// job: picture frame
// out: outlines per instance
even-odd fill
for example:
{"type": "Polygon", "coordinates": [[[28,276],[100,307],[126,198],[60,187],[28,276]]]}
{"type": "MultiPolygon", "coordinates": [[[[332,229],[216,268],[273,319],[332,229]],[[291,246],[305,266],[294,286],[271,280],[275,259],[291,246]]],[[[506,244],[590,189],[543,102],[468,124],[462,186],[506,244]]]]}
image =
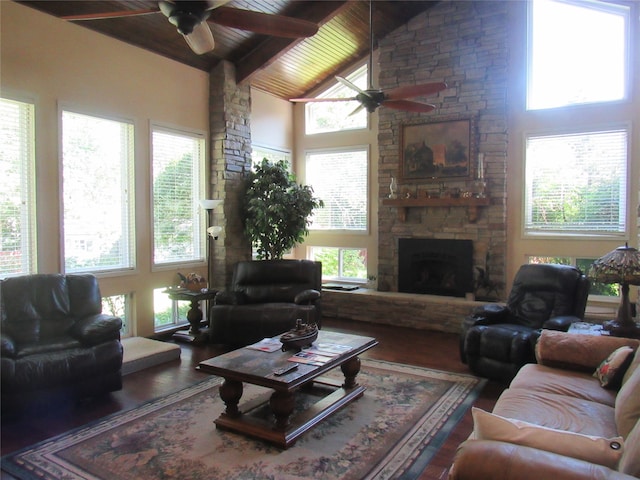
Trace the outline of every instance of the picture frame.
{"type": "Polygon", "coordinates": [[[473,117],[441,121],[403,125],[401,130],[400,147],[399,178],[401,182],[438,181],[467,180],[473,178],[474,172],[477,166],[475,160],[475,122],[473,117]]]}

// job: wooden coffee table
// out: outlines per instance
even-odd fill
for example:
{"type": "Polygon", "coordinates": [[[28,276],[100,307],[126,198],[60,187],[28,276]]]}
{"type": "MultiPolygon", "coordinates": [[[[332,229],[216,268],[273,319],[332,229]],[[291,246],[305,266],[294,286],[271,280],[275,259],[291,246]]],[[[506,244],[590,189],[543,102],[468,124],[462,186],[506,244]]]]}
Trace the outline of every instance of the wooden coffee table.
{"type": "Polygon", "coordinates": [[[275,371],[292,363],[288,360],[296,351],[263,352],[246,347],[200,362],[198,370],[223,377],[224,381],[218,391],[227,408],[214,422],[218,428],[227,429],[269,441],[285,448],[291,446],[297,438],[341,407],[363,395],[366,388],[355,381],[360,369],[359,355],[377,345],[376,339],[357,335],[320,331],[316,343],[348,345],[351,349],[334,357],[328,362],[320,366],[301,364],[294,370],[281,376],[275,376],[275,371]],[[239,407],[243,391],[243,383],[258,385],[273,390],[239,407]],[[296,397],[303,394],[319,400],[303,411],[296,411],[296,397]],[[320,376],[339,366],[344,374],[344,383],[320,376]],[[264,410],[265,404],[269,407],[271,415],[263,416],[254,413],[264,410]]]}

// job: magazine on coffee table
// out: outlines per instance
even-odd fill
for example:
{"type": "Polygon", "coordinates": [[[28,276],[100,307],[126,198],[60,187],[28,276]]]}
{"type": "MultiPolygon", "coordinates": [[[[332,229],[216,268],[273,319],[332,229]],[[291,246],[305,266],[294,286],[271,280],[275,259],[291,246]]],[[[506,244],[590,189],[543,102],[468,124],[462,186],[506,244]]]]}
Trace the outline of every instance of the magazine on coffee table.
{"type": "Polygon", "coordinates": [[[282,347],[282,343],[280,342],[279,337],[265,338],[253,344],[247,346],[249,349],[262,351],[271,353],[280,350],[282,347]]]}
{"type": "Polygon", "coordinates": [[[302,350],[288,359],[288,361],[293,362],[306,364],[319,366],[323,365],[332,360],[333,357],[320,355],[314,353],[310,353],[306,350],[302,350]]]}

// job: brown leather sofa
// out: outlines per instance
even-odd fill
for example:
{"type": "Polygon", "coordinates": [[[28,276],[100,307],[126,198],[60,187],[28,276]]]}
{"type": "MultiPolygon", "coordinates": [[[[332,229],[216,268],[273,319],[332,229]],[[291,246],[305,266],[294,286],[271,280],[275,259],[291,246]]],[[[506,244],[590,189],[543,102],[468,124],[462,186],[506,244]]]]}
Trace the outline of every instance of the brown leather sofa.
{"type": "Polygon", "coordinates": [[[16,407],[31,404],[45,404],[52,400],[64,400],[95,396],[123,388],[121,372],[123,353],[120,337],[121,319],[110,315],[102,314],[102,301],[97,279],[92,275],[37,274],[3,279],[0,283],[1,346],[1,398],[3,411],[16,407]]]}
{"type": "Polygon", "coordinates": [[[210,337],[212,342],[234,346],[244,346],[285,332],[295,326],[296,319],[300,319],[307,323],[316,323],[321,329],[321,291],[322,263],[308,260],[279,259],[275,260],[242,261],[237,263],[234,268],[231,284],[228,290],[219,292],[215,298],[215,304],[210,310],[210,337]]]}
{"type": "Polygon", "coordinates": [[[640,353],[638,340],[603,336],[595,336],[544,330],[536,346],[537,364],[529,364],[523,367],[499,398],[492,413],[474,410],[474,432],[459,448],[449,474],[449,480],[548,479],[630,479],[640,477],[640,353]],[[620,390],[605,389],[593,374],[600,363],[622,344],[636,349],[632,362],[625,372],[620,390]]]}

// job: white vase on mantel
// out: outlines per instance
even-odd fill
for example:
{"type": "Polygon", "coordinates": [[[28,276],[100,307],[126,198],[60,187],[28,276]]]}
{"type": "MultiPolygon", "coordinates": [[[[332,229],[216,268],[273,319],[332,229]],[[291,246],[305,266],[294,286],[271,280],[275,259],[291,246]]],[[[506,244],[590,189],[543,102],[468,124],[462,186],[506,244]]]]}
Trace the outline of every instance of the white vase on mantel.
{"type": "Polygon", "coordinates": [[[391,199],[396,199],[397,197],[397,183],[395,177],[392,176],[391,179],[389,188],[390,192],[389,197],[391,199]]]}

